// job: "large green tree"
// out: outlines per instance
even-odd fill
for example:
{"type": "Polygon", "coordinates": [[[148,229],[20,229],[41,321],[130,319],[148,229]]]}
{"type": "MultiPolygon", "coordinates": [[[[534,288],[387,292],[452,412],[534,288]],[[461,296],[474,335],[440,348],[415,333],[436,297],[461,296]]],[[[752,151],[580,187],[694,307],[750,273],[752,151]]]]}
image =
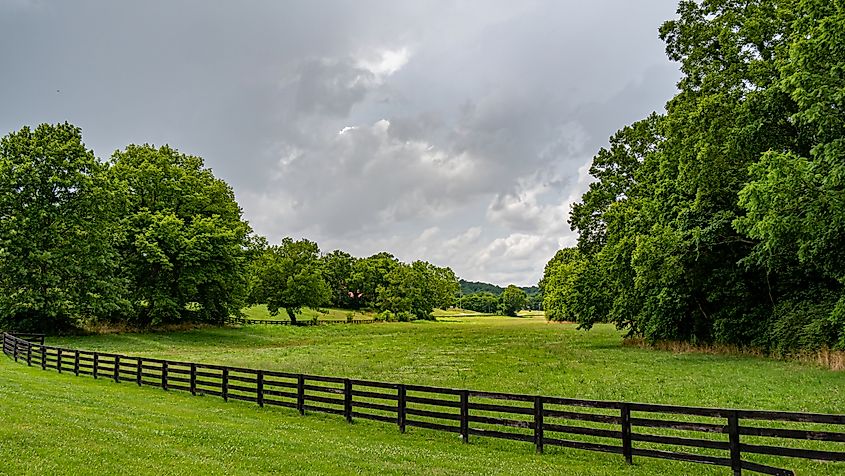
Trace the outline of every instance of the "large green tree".
{"type": "Polygon", "coordinates": [[[740,192],[740,205],[747,213],[734,222],[738,229],[759,242],[745,262],[763,267],[769,275],[786,285],[780,285],[783,297],[776,305],[773,332],[767,340],[781,348],[825,345],[845,348],[845,202],[845,61],[845,2],[806,0],[797,3],[789,43],[778,66],[780,71],[778,88],[796,103],[796,111],[790,118],[802,133],[802,147],[773,148],[750,168],[751,180],[740,192]]]}
{"type": "Polygon", "coordinates": [[[319,249],[316,243],[306,240],[295,241],[286,237],[279,246],[268,246],[252,266],[249,301],[253,304],[266,304],[271,315],[276,315],[284,308],[292,323],[297,324],[297,316],[303,307],[318,307],[330,302],[331,290],[323,278],[319,249]]]}
{"type": "Polygon", "coordinates": [[[133,324],[144,325],[176,322],[186,320],[222,323],[228,316],[238,314],[245,301],[251,230],[244,220],[231,187],[205,167],[201,158],[184,154],[167,146],[158,148],[148,145],[131,145],[113,155],[109,172],[112,181],[124,191],[127,204],[121,224],[123,232],[120,261],[123,270],[130,281],[133,308],[128,318],[133,324]]]}
{"type": "Polygon", "coordinates": [[[43,124],[34,129],[25,127],[0,139],[0,327],[24,330],[55,332],[76,324],[79,319],[104,316],[126,307],[124,282],[115,275],[117,264],[114,251],[115,221],[119,201],[103,173],[105,168],[84,145],[80,128],[65,123],[53,125],[43,124]]]}
{"type": "Polygon", "coordinates": [[[578,298],[576,285],[586,268],[586,262],[577,248],[565,248],[558,251],[545,267],[544,274],[539,286],[543,293],[543,306],[547,319],[558,321],[577,321],[576,311],[578,298]]]}
{"type": "Polygon", "coordinates": [[[377,293],[378,297],[377,305],[379,309],[395,312],[408,312],[412,314],[418,319],[430,319],[433,309],[437,307],[444,308],[451,306],[460,287],[457,279],[452,270],[448,268],[441,268],[424,261],[415,261],[409,265],[401,263],[388,273],[383,284],[379,285],[377,293]]]}
{"type": "Polygon", "coordinates": [[[355,261],[350,279],[350,289],[356,294],[356,307],[368,307],[375,306],[377,301],[379,287],[385,287],[387,284],[387,277],[400,263],[398,259],[391,254],[386,252],[381,252],[368,257],[360,259],[355,261]]]}
{"type": "Polygon", "coordinates": [[[484,313],[494,313],[497,311],[499,300],[498,296],[489,292],[473,292],[475,293],[466,294],[461,297],[459,301],[459,306],[463,309],[484,313]]]}
{"type": "Polygon", "coordinates": [[[499,298],[499,312],[507,316],[516,316],[518,311],[524,309],[527,303],[527,293],[515,285],[508,285],[499,298]]]}
{"type": "MultiPolygon", "coordinates": [[[[566,303],[565,312],[586,327],[606,320],[652,341],[665,339],[761,346],[768,349],[813,348],[825,345],[843,345],[842,262],[842,190],[843,58],[842,3],[811,0],[680,1],[677,18],[660,27],[669,58],[679,63],[683,74],[677,95],[668,103],[664,114],[651,116],[619,131],[595,158],[591,171],[596,180],[572,211],[570,223],[579,234],[578,249],[584,261],[575,272],[545,280],[547,299],[566,303]]],[[[547,272],[562,269],[552,261],[547,272]]]]}
{"type": "Polygon", "coordinates": [[[323,277],[332,292],[330,300],[330,304],[335,307],[344,308],[352,308],[356,307],[357,301],[357,294],[356,290],[351,288],[352,284],[352,275],[354,266],[357,259],[348,253],[338,250],[336,250],[321,257],[323,273],[323,277]]]}

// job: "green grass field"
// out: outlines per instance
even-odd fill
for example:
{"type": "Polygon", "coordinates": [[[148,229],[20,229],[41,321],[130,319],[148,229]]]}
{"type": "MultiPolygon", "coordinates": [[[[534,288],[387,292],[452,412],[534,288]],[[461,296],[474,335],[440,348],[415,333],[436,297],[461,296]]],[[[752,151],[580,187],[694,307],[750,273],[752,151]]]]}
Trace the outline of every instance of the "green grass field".
{"type": "MultiPolygon", "coordinates": [[[[376,380],[584,398],[692,405],[845,413],[845,374],[805,365],[756,357],[679,354],[622,346],[619,331],[604,325],[589,332],[577,331],[573,325],[548,323],[540,317],[441,317],[438,322],[391,323],[310,327],[250,326],[239,328],[209,328],[177,333],[120,334],[51,339],[50,344],[135,355],[376,380]]],[[[730,474],[727,469],[641,458],[630,468],[617,455],[551,448],[542,456],[534,455],[531,444],[477,438],[463,446],[456,435],[413,429],[403,436],[389,424],[362,422],[349,425],[339,417],[310,415],[304,418],[292,411],[200,397],[35,370],[2,358],[0,378],[0,461],[13,462],[1,471],[16,475],[28,468],[41,473],[178,473],[185,463],[184,473],[235,474],[273,473],[304,474],[630,474],[730,474]]],[[[845,465],[798,460],[755,459],[798,470],[798,474],[845,474],[845,465]]]]}
{"type": "MultiPolygon", "coordinates": [[[[345,321],[350,315],[355,319],[373,319],[374,314],[370,312],[358,311],[330,308],[321,309],[303,308],[301,313],[297,317],[298,320],[307,321],[316,318],[323,321],[336,320],[345,321]]],[[[257,305],[244,310],[245,318],[249,319],[264,320],[289,320],[288,315],[283,309],[275,316],[271,315],[266,305],[257,305]]]]}

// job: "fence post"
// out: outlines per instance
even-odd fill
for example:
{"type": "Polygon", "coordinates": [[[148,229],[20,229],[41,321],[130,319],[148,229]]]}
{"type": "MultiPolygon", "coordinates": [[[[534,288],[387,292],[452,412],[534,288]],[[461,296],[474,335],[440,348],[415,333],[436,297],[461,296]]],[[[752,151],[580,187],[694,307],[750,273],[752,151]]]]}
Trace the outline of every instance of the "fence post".
{"type": "Polygon", "coordinates": [[[58,373],[62,373],[62,349],[60,348],[56,350],[57,358],[56,367],[58,372],[58,373]]]}
{"type": "Polygon", "coordinates": [[[15,362],[17,362],[18,358],[18,341],[16,337],[13,341],[13,357],[15,362]]]}
{"type": "Polygon", "coordinates": [[[399,427],[401,433],[405,433],[406,429],[406,388],[404,384],[400,384],[398,387],[397,410],[397,423],[399,427]]]}
{"type": "Polygon", "coordinates": [[[167,361],[162,361],[161,366],[161,387],[164,391],[168,390],[167,382],[168,376],[168,365],[167,361]]]}
{"type": "Polygon", "coordinates": [[[623,403],[621,409],[621,421],[622,429],[621,427],[623,452],[624,457],[627,464],[633,464],[632,457],[633,457],[632,450],[631,424],[630,405],[629,403],[623,403]]]}
{"type": "Polygon", "coordinates": [[[138,357],[136,363],[136,382],[138,386],[142,386],[142,377],[143,367],[142,358],[138,357]]]}
{"type": "Polygon", "coordinates": [[[731,467],[735,476],[741,476],[742,471],[741,462],[741,455],[739,434],[738,411],[731,411],[728,417],[728,426],[730,451],[731,467]]]}
{"type": "Polygon", "coordinates": [[[196,395],[196,365],[195,363],[191,363],[190,368],[190,391],[192,395],[196,395]]]}
{"type": "Polygon", "coordinates": [[[468,404],[469,392],[466,390],[461,390],[460,395],[460,428],[462,439],[464,443],[468,443],[469,439],[469,411],[468,404]]]}
{"type": "Polygon", "coordinates": [[[534,403],[534,440],[536,451],[537,453],[542,454],[544,450],[544,444],[543,440],[544,436],[544,428],[543,401],[541,396],[535,396],[534,403]]]}
{"type": "Polygon", "coordinates": [[[264,380],[264,374],[262,370],[258,370],[256,373],[256,386],[257,402],[260,407],[264,407],[264,400],[263,402],[264,392],[263,388],[264,380]]]}
{"type": "Polygon", "coordinates": [[[27,347],[27,365],[30,366],[32,365],[31,356],[32,358],[32,346],[30,343],[27,347]]]}
{"type": "Polygon", "coordinates": [[[300,374],[297,377],[297,409],[301,415],[304,415],[304,375],[300,374]]]}
{"type": "Polygon", "coordinates": [[[98,377],[99,353],[95,352],[93,356],[93,378],[95,379],[99,378],[98,377]]]}
{"type": "Polygon", "coordinates": [[[41,366],[42,370],[46,370],[46,347],[43,345],[40,346],[41,360],[41,366]]]}
{"type": "Polygon", "coordinates": [[[222,371],[221,390],[224,401],[228,403],[228,377],[229,371],[228,367],[224,367],[222,371]]]}
{"type": "Polygon", "coordinates": [[[348,423],[353,423],[352,412],[352,384],[350,379],[346,378],[344,381],[344,414],[348,423]]]}
{"type": "Polygon", "coordinates": [[[120,382],[119,372],[120,366],[120,357],[121,356],[117,355],[114,358],[114,365],[113,378],[116,383],[120,382]]]}
{"type": "Polygon", "coordinates": [[[77,376],[79,375],[79,351],[75,349],[74,354],[74,375],[77,376]]]}

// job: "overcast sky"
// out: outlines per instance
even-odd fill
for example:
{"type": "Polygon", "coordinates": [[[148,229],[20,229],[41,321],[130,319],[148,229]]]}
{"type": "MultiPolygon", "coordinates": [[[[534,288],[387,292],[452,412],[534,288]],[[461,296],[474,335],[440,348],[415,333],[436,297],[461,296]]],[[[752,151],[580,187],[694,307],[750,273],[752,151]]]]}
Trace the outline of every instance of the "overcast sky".
{"type": "Polygon", "coordinates": [[[201,156],[216,175],[232,185],[248,222],[273,243],[286,236],[316,240],[324,252],[339,248],[361,257],[385,250],[404,260],[422,259],[453,268],[460,277],[502,284],[536,285],[547,261],[558,248],[576,243],[566,221],[570,205],[587,189],[589,160],[616,130],[657,110],[674,94],[679,68],[667,60],[656,29],[675,14],[676,0],[336,1],[74,1],[0,0],[0,136],[27,125],[68,121],[83,128],[85,144],[103,159],[130,143],[168,144],[186,153],[201,156]]]}

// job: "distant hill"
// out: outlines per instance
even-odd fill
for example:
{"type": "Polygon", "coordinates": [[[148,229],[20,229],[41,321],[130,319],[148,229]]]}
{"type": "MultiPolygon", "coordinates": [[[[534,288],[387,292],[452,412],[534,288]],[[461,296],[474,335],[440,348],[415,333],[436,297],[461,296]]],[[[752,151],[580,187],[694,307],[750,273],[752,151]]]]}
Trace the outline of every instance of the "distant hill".
{"type": "MultiPolygon", "coordinates": [[[[489,283],[481,282],[468,281],[461,279],[459,281],[461,289],[461,293],[465,295],[482,292],[489,292],[496,295],[500,295],[504,290],[506,288],[489,283]]],[[[536,286],[531,286],[527,287],[519,287],[529,295],[534,295],[539,292],[539,288],[536,286]]]]}

